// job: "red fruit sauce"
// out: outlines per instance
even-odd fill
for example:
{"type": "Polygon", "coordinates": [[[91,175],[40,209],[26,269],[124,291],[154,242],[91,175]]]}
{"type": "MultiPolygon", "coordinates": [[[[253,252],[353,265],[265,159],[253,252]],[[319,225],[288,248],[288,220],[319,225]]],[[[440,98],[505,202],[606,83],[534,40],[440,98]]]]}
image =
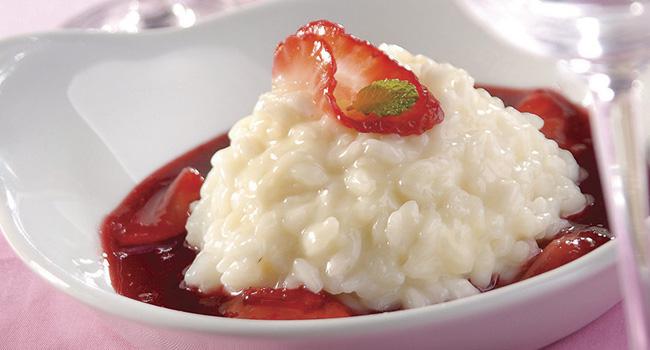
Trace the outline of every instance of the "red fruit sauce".
{"type": "MultiPolygon", "coordinates": [[[[335,298],[323,292],[316,294],[302,288],[290,290],[285,289],[251,288],[233,296],[218,291],[205,295],[183,285],[183,273],[197,253],[185,244],[184,224],[189,214],[188,203],[198,198],[198,190],[203,178],[210,169],[210,158],[216,151],[229,145],[228,135],[222,135],[190,151],[161,168],[140,183],[104,221],[100,230],[106,259],[108,263],[112,284],[117,293],[139,301],[172,309],[207,315],[256,319],[297,319],[343,317],[356,314],[335,298]]],[[[555,92],[544,89],[516,89],[482,86],[509,105],[521,110],[538,114],[545,119],[544,133],[573,154],[588,176],[580,184],[581,191],[592,196],[594,201],[584,211],[569,218],[573,226],[559,232],[555,239],[539,242],[543,250],[523,267],[519,280],[528,278],[565,264],[589,252],[610,240],[606,216],[589,128],[586,110],[572,104],[555,92]]],[[[504,284],[495,282],[496,288],[504,284]]]]}

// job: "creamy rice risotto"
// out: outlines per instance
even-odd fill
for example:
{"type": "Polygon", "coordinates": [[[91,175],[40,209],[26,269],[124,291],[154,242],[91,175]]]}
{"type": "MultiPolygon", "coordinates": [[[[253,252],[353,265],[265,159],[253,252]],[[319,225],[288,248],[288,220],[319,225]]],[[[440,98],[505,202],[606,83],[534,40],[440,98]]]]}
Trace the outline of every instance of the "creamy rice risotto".
{"type": "Polygon", "coordinates": [[[439,101],[445,113],[445,121],[420,135],[407,136],[358,133],[317,109],[308,91],[286,91],[277,87],[261,96],[253,113],[236,124],[230,132],[231,146],[216,153],[212,159],[213,168],[201,190],[201,199],[194,204],[187,226],[187,241],[201,250],[185,275],[186,283],[207,292],[222,286],[231,293],[250,287],[295,287],[302,285],[315,292],[325,291],[373,310],[419,307],[476,294],[497,275],[506,280],[514,278],[523,263],[539,250],[535,240],[551,236],[567,223],[562,217],[581,211],[588,201],[576,185],[580,170],[572,155],[541,134],[542,120],[535,115],[517,112],[483,90],[473,88],[474,80],[464,71],[447,64],[439,64],[423,56],[414,56],[399,47],[382,45],[381,49],[413,71],[439,101]]]}

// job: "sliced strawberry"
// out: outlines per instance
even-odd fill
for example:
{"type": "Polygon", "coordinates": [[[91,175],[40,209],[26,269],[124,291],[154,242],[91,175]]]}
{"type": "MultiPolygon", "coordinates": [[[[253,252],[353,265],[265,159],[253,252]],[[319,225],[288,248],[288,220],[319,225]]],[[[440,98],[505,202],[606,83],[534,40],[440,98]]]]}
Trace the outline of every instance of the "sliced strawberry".
{"type": "Polygon", "coordinates": [[[303,287],[297,289],[249,288],[236,297],[221,305],[220,310],[224,316],[236,318],[273,320],[287,320],[331,318],[353,316],[352,312],[343,304],[327,293],[314,293],[303,287]]]}
{"type": "Polygon", "coordinates": [[[541,117],[544,121],[544,125],[540,131],[548,138],[555,140],[561,147],[565,148],[567,140],[566,131],[567,118],[566,117],[565,109],[553,95],[546,90],[536,90],[525,97],[515,108],[522,112],[526,112],[535,114],[541,117]]]}
{"type": "Polygon", "coordinates": [[[556,141],[560,147],[569,150],[576,155],[585,149],[585,145],[591,137],[588,128],[585,128],[587,116],[587,112],[582,108],[570,102],[563,96],[556,92],[546,89],[536,89],[531,92],[521,99],[515,108],[522,112],[527,112],[535,114],[541,117],[544,121],[544,125],[540,131],[547,137],[556,141]]]}
{"type": "Polygon", "coordinates": [[[295,35],[290,36],[276,48],[273,72],[275,84],[286,84],[294,81],[313,88],[315,102],[326,112],[335,117],[343,124],[360,132],[407,135],[420,134],[442,121],[444,114],[438,102],[418,80],[414,73],[401,66],[372,44],[345,33],[343,26],[323,20],[310,23],[299,29],[295,35]],[[371,113],[364,113],[349,108],[358,92],[376,81],[394,79],[410,83],[416,88],[419,98],[412,106],[398,115],[381,116],[371,113]]]}
{"type": "Polygon", "coordinates": [[[336,69],[335,64],[331,56],[331,50],[327,44],[320,40],[318,36],[311,34],[306,34],[302,36],[290,36],[276,48],[273,67],[274,84],[281,85],[286,88],[290,89],[294,86],[300,88],[306,87],[312,90],[313,94],[320,96],[328,89],[332,89],[335,82],[332,78],[336,69]]]}
{"type": "Polygon", "coordinates": [[[185,224],[189,215],[189,205],[200,198],[199,192],[203,181],[202,177],[194,168],[184,168],[179,174],[168,186],[161,188],[152,194],[126,223],[122,223],[127,229],[115,230],[114,236],[121,246],[145,245],[163,241],[184,233],[185,229],[185,224]]]}
{"type": "Polygon", "coordinates": [[[549,244],[544,247],[541,253],[534,257],[521,277],[520,280],[526,279],[551,270],[568,263],[592,251],[602,245],[611,240],[608,231],[602,228],[593,226],[582,228],[573,228],[560,234],[558,238],[553,239],[549,244]]]}

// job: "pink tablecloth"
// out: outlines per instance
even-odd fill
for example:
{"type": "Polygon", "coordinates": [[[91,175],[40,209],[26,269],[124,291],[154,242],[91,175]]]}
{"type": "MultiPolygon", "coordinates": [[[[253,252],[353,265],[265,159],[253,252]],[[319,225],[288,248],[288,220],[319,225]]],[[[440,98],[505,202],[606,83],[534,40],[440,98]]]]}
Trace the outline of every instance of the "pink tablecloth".
{"type": "MultiPolygon", "coordinates": [[[[0,273],[2,284],[0,288],[0,349],[135,349],[132,345],[113,331],[109,325],[105,324],[102,316],[55,289],[31,272],[14,254],[3,237],[0,241],[0,273]]],[[[0,38],[25,32],[46,30],[57,26],[68,17],[100,0],[0,0],[0,38]]],[[[548,349],[558,350],[603,349],[624,349],[626,345],[621,305],[617,305],[603,316],[576,333],[552,345],[548,349]]]]}

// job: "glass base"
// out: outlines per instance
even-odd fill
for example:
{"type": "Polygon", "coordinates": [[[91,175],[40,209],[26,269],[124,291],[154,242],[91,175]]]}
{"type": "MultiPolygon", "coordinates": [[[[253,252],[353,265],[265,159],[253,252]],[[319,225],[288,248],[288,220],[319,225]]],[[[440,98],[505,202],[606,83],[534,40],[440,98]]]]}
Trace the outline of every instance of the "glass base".
{"type": "Polygon", "coordinates": [[[112,0],[100,4],[63,23],[64,28],[76,28],[97,29],[112,32],[137,32],[148,29],[171,27],[189,27],[195,24],[200,19],[223,10],[237,6],[246,1],[226,0],[112,0]]]}

